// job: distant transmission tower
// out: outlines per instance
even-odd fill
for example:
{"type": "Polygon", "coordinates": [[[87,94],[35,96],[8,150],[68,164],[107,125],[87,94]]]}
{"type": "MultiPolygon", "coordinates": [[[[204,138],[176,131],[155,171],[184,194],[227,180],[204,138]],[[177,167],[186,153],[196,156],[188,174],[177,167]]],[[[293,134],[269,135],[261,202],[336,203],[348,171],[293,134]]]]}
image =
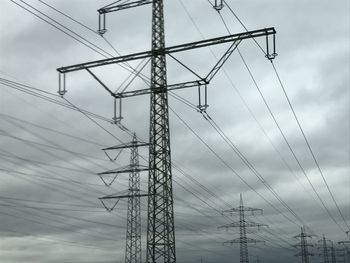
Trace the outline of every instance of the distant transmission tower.
{"type": "Polygon", "coordinates": [[[140,197],[148,195],[144,194],[140,194],[140,171],[144,171],[148,170],[148,167],[142,166],[139,163],[138,147],[144,146],[148,146],[148,143],[138,142],[136,135],[134,133],[132,142],[124,144],[103,149],[109,157],[108,151],[122,150],[127,148],[131,149],[130,165],[116,169],[103,172],[98,174],[105,183],[107,183],[103,176],[114,176],[111,181],[114,181],[117,175],[124,173],[129,173],[129,187],[125,194],[119,194],[111,195],[100,198],[101,201],[107,210],[112,211],[120,199],[128,199],[127,220],[126,242],[125,257],[125,263],[141,263],[141,214],[140,197]],[[112,207],[108,207],[104,201],[112,199],[116,201],[112,207]]]}
{"type": "MultiPolygon", "coordinates": [[[[338,244],[343,246],[344,250],[344,261],[345,259],[346,263],[350,263],[350,241],[348,240],[346,241],[342,241],[338,242],[338,244]]],[[[349,233],[348,231],[347,234],[349,233]]]]}
{"type": "MultiPolygon", "coordinates": [[[[176,263],[175,238],[175,230],[173,202],[172,171],[170,141],[169,111],[168,106],[168,91],[189,88],[198,88],[198,111],[203,112],[208,107],[207,100],[207,87],[218,72],[243,40],[261,37],[266,37],[266,56],[270,61],[276,57],[275,46],[275,37],[276,31],[272,27],[188,43],[169,47],[165,46],[164,6],[162,0],[140,0],[136,1],[124,0],[119,0],[98,10],[99,14],[99,34],[106,33],[106,13],[119,11],[150,4],[152,5],[152,35],[151,50],[64,67],[58,68],[59,76],[59,89],[58,93],[62,96],[66,93],[65,76],[69,72],[85,70],[121,105],[121,100],[125,98],[142,95],[150,95],[149,159],[148,206],[147,245],[147,263],[176,263]],[[121,63],[130,70],[130,65],[126,62],[151,58],[151,70],[150,87],[138,90],[114,92],[104,84],[92,70],[94,68],[107,65],[121,63]],[[229,43],[227,50],[212,68],[206,76],[200,76],[172,54],[224,43],[229,43]],[[195,76],[194,80],[178,83],[168,84],[167,77],[167,66],[166,59],[167,55],[195,76]]],[[[217,10],[222,9],[224,0],[217,0],[213,6],[217,10]]],[[[133,73],[144,80],[144,76],[141,72],[131,68],[133,73]]],[[[121,119],[121,115],[116,114],[117,122],[121,119]]]]}
{"type": "Polygon", "coordinates": [[[247,234],[246,232],[248,227],[259,227],[266,226],[268,225],[256,223],[251,221],[247,221],[246,218],[247,213],[254,215],[257,213],[262,215],[263,211],[262,209],[258,209],[254,208],[246,207],[243,205],[243,201],[242,194],[240,194],[240,203],[239,207],[228,210],[223,211],[223,213],[228,213],[232,215],[239,213],[239,221],[235,222],[219,227],[220,228],[227,228],[225,229],[234,228],[239,228],[240,232],[240,236],[239,238],[224,242],[224,244],[230,244],[230,245],[238,243],[240,244],[240,263],[249,263],[248,247],[248,243],[253,243],[255,244],[263,241],[256,240],[251,238],[247,238],[247,234]]]}
{"type": "Polygon", "coordinates": [[[346,255],[347,253],[345,248],[337,248],[336,251],[337,263],[348,263],[347,260],[347,255],[346,255]]]}
{"type": "Polygon", "coordinates": [[[308,263],[310,262],[309,258],[310,256],[314,256],[313,254],[309,252],[309,247],[310,247],[314,246],[312,244],[308,244],[308,238],[311,238],[312,236],[307,234],[304,227],[301,227],[301,234],[300,234],[294,237],[300,239],[300,243],[297,244],[293,247],[300,247],[300,249],[301,251],[297,254],[294,256],[301,257],[302,261],[300,262],[304,263],[308,263]]]}
{"type": "Polygon", "coordinates": [[[326,239],[324,234],[322,239],[318,241],[320,243],[320,247],[318,248],[322,251],[321,252],[320,256],[323,257],[323,263],[330,263],[329,256],[329,250],[328,243],[332,241],[326,239]]]}
{"type": "Polygon", "coordinates": [[[337,263],[336,256],[336,250],[333,242],[331,242],[331,249],[330,247],[331,253],[331,263],[337,263]]]}

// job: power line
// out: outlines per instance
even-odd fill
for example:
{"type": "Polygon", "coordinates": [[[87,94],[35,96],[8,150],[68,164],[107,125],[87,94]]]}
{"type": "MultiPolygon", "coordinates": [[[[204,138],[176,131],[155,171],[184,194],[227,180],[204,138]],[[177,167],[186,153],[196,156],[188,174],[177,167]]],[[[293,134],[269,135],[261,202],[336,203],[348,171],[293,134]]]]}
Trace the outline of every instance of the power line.
{"type": "MultiPolygon", "coordinates": [[[[277,121],[277,120],[272,111],[260,89],[254,77],[243,56],[239,49],[237,49],[242,60],[253,82],[265,104],[270,114],[282,136],[293,156],[297,163],[313,190],[319,200],[331,219],[332,219],[343,232],[346,232],[339,224],[326,206],[324,202],[310,180],[296,155],[281,128],[277,121]]],[[[272,60],[271,61],[272,65],[280,84],[284,94],[293,113],[293,115],[297,123],[305,141],[314,160],[323,179],[324,183],[325,183],[330,194],[345,224],[349,229],[349,226],[346,221],[333,195],[325,178],[317,161],[309,143],[302,128],[287,94],[283,84],[279,75],[272,60]]],[[[225,1],[229,8],[231,12],[242,25],[247,32],[248,30],[232,9],[225,1]]],[[[230,32],[223,18],[220,13],[220,16],[228,32],[230,32]]],[[[263,50],[260,45],[256,42],[257,45],[263,50]]]]}

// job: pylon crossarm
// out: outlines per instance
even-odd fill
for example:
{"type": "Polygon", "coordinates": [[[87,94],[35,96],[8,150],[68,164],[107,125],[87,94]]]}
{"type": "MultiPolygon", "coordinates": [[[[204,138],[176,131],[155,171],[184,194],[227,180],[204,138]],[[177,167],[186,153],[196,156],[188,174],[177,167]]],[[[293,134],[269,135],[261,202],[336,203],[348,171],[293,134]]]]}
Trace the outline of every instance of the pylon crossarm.
{"type": "Polygon", "coordinates": [[[132,197],[146,197],[150,195],[148,194],[135,194],[133,195],[128,194],[124,195],[110,195],[103,197],[99,198],[99,200],[103,200],[120,199],[124,199],[132,197]]]}
{"type": "Polygon", "coordinates": [[[222,244],[238,244],[243,242],[248,243],[255,243],[253,244],[260,243],[264,243],[266,242],[250,238],[240,239],[242,238],[238,238],[228,241],[226,241],[222,244]]]}
{"type": "Polygon", "coordinates": [[[141,1],[137,1],[125,3],[120,4],[120,1],[116,1],[118,2],[101,8],[97,11],[101,14],[102,14],[119,11],[144,5],[149,4],[150,4],[154,1],[152,0],[139,0],[141,1]]]}
{"type": "MultiPolygon", "coordinates": [[[[177,90],[182,89],[194,87],[199,87],[208,84],[205,80],[201,79],[198,80],[185,82],[175,84],[171,84],[167,86],[167,91],[177,90]]],[[[118,98],[122,98],[131,97],[137,96],[150,94],[152,92],[157,92],[157,88],[150,89],[152,88],[145,88],[147,89],[142,89],[133,91],[129,91],[115,94],[114,97],[118,98]]],[[[163,90],[159,90],[159,92],[163,92],[163,90]]]]}
{"type": "Polygon", "coordinates": [[[314,247],[314,245],[312,244],[297,244],[293,245],[293,247],[297,247],[295,248],[303,246],[314,247]]]}
{"type": "Polygon", "coordinates": [[[242,40],[236,40],[238,41],[234,41],[232,45],[229,48],[219,60],[211,70],[206,77],[205,80],[209,83],[215,76],[232,54],[237,48],[239,44],[240,44],[242,40]]]}
{"type": "Polygon", "coordinates": [[[248,207],[244,206],[245,207],[240,207],[234,208],[227,210],[222,211],[222,213],[231,213],[231,214],[235,213],[239,213],[240,211],[249,212],[253,212],[251,213],[255,215],[256,213],[257,212],[262,215],[263,211],[262,209],[248,207]]]}
{"type": "Polygon", "coordinates": [[[300,234],[293,237],[298,239],[302,238],[312,238],[312,236],[308,234],[304,233],[302,235],[300,234]]]}
{"type": "Polygon", "coordinates": [[[140,165],[133,167],[129,165],[115,169],[110,170],[103,172],[97,174],[100,175],[117,174],[125,173],[136,172],[148,171],[149,169],[149,167],[148,166],[140,165]]]}
{"type": "Polygon", "coordinates": [[[118,150],[123,149],[135,147],[138,147],[149,146],[149,143],[137,141],[138,142],[130,142],[114,146],[102,149],[104,151],[118,150]]]}
{"type": "MultiPolygon", "coordinates": [[[[256,222],[245,221],[243,224],[244,227],[263,227],[263,226],[267,227],[267,225],[266,224],[254,223],[256,222]]],[[[222,226],[218,227],[220,228],[229,228],[240,227],[242,226],[241,222],[235,222],[222,226]]]]}
{"type": "Polygon", "coordinates": [[[157,53],[164,53],[166,54],[180,52],[193,49],[209,46],[244,40],[245,39],[255,38],[265,36],[271,35],[275,35],[276,33],[275,29],[272,27],[270,28],[262,29],[235,34],[205,40],[183,44],[164,48],[164,50],[158,50],[142,52],[127,55],[105,59],[95,61],[91,62],[83,63],[70,66],[58,68],[57,71],[61,73],[65,73],[82,70],[84,69],[125,62],[149,57],[157,55],[157,53]]]}
{"type": "MultiPolygon", "coordinates": [[[[303,254],[300,252],[294,255],[296,257],[301,257],[303,254]]],[[[314,256],[314,254],[309,252],[308,251],[306,255],[309,256],[314,256]]]]}

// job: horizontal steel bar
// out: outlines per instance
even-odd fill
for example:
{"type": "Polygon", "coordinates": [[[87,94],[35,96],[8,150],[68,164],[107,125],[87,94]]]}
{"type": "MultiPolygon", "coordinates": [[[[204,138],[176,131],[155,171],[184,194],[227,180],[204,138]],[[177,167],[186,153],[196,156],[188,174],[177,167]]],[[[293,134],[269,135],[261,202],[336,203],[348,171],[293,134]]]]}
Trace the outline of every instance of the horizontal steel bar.
{"type": "Polygon", "coordinates": [[[154,1],[152,0],[142,0],[138,1],[129,3],[114,5],[107,6],[99,9],[98,12],[101,14],[109,13],[127,9],[136,7],[148,4],[150,4],[154,1]]]}
{"type": "Polygon", "coordinates": [[[163,49],[156,50],[136,53],[128,55],[100,60],[63,67],[56,69],[61,73],[65,73],[101,66],[118,63],[145,58],[153,56],[157,56],[159,54],[166,54],[179,52],[208,46],[221,44],[229,42],[239,41],[240,40],[259,37],[273,34],[277,34],[274,28],[266,28],[263,29],[251,31],[215,38],[174,46],[163,49]]]}
{"type": "Polygon", "coordinates": [[[112,195],[99,198],[99,200],[117,199],[127,198],[134,197],[146,197],[151,195],[148,194],[139,194],[135,195],[124,195],[116,196],[112,195]]]}
{"type": "Polygon", "coordinates": [[[146,166],[140,165],[136,167],[131,167],[129,166],[123,167],[116,169],[111,170],[99,173],[96,174],[99,175],[116,174],[126,173],[135,172],[147,171],[150,169],[146,166]]]}
{"type": "Polygon", "coordinates": [[[115,150],[128,148],[137,147],[149,146],[149,143],[143,142],[131,142],[123,144],[110,147],[102,149],[104,151],[115,150]]]}
{"type": "MultiPolygon", "coordinates": [[[[192,81],[175,84],[168,85],[167,88],[168,91],[182,89],[201,86],[206,84],[207,83],[203,80],[195,80],[197,81],[192,81]]],[[[136,96],[149,94],[153,91],[154,92],[156,92],[156,90],[149,88],[145,89],[142,89],[138,90],[119,93],[114,94],[114,97],[117,98],[124,98],[136,96]]]]}

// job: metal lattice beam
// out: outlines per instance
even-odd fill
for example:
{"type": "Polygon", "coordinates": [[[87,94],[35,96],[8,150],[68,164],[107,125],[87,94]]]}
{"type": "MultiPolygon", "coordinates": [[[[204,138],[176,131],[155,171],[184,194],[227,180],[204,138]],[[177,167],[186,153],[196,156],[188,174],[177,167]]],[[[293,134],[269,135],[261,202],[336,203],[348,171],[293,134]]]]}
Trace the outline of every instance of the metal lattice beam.
{"type": "Polygon", "coordinates": [[[152,7],[152,47],[151,74],[150,123],[149,171],[149,181],[148,192],[150,195],[148,201],[147,251],[146,252],[146,263],[172,263],[176,262],[175,242],[175,233],[173,203],[172,176],[170,146],[170,134],[168,104],[167,80],[165,44],[164,21],[164,11],[163,0],[154,0],[152,7]]]}

